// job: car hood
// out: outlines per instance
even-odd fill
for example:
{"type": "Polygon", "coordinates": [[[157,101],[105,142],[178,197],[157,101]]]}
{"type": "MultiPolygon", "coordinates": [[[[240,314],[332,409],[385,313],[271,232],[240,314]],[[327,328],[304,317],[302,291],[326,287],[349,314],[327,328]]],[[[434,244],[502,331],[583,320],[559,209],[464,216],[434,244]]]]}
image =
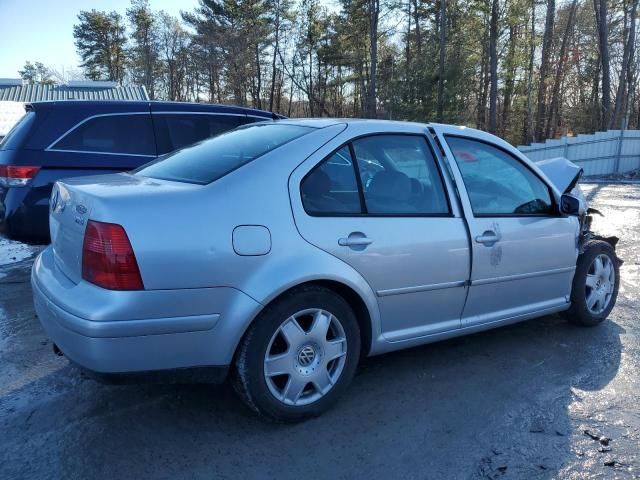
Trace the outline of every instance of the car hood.
{"type": "Polygon", "coordinates": [[[538,167],[562,194],[569,192],[574,188],[583,172],[583,168],[563,157],[556,157],[535,162],[538,167]]]}

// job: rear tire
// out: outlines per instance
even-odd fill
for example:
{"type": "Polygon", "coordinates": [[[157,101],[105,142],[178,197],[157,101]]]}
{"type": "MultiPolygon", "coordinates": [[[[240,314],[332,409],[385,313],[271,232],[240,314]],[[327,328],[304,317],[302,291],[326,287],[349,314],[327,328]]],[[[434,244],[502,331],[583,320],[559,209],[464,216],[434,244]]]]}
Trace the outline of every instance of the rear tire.
{"type": "Polygon", "coordinates": [[[571,299],[571,307],[565,314],[566,318],[573,324],[591,327],[599,324],[606,319],[615,304],[619,287],[619,264],[614,249],[609,243],[599,240],[591,240],[586,243],[583,253],[579,255],[572,286],[571,299]]]}
{"type": "Polygon", "coordinates": [[[333,291],[317,285],[307,285],[293,290],[274,301],[256,319],[245,335],[237,352],[232,380],[234,388],[244,402],[254,411],[272,421],[291,423],[318,416],[332,406],[348,387],[355,373],[360,354],[360,332],[356,317],[345,299],[333,291]]]}

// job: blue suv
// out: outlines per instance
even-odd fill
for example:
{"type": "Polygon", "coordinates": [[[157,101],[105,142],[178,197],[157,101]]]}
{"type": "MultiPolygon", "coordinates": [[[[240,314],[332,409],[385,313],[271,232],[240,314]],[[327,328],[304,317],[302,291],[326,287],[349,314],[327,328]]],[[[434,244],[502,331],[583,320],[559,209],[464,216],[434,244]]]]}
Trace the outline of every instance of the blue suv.
{"type": "Polygon", "coordinates": [[[48,218],[49,200],[53,183],[61,178],[127,171],[138,167],[164,154],[246,123],[281,118],[273,113],[253,109],[220,105],[137,101],[58,101],[26,104],[26,113],[0,144],[0,231],[10,238],[35,242],[49,242],[48,218]]]}

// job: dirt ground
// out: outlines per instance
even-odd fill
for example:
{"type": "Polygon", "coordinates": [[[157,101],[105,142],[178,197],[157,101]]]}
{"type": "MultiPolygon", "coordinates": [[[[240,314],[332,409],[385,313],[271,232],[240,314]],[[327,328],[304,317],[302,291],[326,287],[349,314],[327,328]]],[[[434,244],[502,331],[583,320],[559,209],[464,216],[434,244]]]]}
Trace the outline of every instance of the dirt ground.
{"type": "Polygon", "coordinates": [[[383,478],[450,479],[465,478],[640,478],[640,185],[584,185],[588,197],[606,216],[594,222],[600,233],[620,235],[619,254],[624,260],[619,300],[608,321],[592,329],[573,327],[555,315],[500,329],[366,360],[344,400],[322,417],[296,426],[266,425],[245,408],[226,385],[147,385],[105,386],[82,376],[64,357],[55,356],[33,311],[29,278],[31,259],[16,244],[0,244],[7,256],[0,268],[0,478],[63,479],[166,478],[383,478]]]}

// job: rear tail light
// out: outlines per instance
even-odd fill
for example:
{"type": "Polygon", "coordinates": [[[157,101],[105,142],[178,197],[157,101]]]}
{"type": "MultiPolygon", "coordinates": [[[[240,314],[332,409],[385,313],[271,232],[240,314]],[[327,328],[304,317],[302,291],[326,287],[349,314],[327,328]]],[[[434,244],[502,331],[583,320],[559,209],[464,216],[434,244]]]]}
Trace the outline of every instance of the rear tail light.
{"type": "Polygon", "coordinates": [[[82,256],[82,279],[109,290],[140,290],[144,289],[136,258],[127,235],[122,226],[116,224],[99,222],[90,220],[86,226],[82,256]]]}
{"type": "Polygon", "coordinates": [[[14,187],[27,186],[40,169],[40,167],[28,166],[0,165],[0,186],[9,187],[14,187]]]}

